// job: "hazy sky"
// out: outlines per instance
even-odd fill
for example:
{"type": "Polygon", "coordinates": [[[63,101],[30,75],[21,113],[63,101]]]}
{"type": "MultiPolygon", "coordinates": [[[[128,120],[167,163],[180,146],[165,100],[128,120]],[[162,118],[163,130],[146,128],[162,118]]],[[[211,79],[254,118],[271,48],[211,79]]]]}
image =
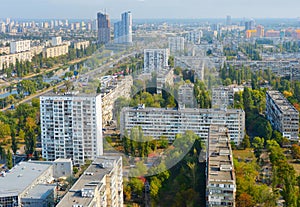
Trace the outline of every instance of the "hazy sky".
{"type": "Polygon", "coordinates": [[[299,16],[300,0],[204,0],[119,0],[0,0],[1,6],[0,18],[8,17],[15,18],[95,18],[98,11],[102,11],[106,8],[107,12],[111,18],[119,18],[121,12],[129,10],[133,13],[133,18],[225,18],[226,15],[230,15],[234,18],[250,17],[263,18],[267,17],[278,18],[295,18],[299,16]]]}

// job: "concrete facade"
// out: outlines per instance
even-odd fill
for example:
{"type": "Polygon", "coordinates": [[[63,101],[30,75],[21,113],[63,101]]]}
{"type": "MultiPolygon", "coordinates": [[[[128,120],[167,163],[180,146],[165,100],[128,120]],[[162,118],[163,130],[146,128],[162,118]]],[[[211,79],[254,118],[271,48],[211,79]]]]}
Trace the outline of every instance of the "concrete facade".
{"type": "Polygon", "coordinates": [[[204,140],[207,140],[208,136],[208,131],[211,124],[225,125],[228,129],[230,138],[238,146],[244,137],[245,125],[245,114],[243,110],[237,109],[222,110],[218,109],[199,109],[195,108],[177,109],[153,108],[146,108],[143,106],[133,108],[123,108],[121,112],[120,127],[121,134],[124,134],[126,129],[129,135],[131,128],[138,126],[142,127],[145,136],[151,136],[158,139],[162,136],[166,136],[171,141],[175,139],[176,134],[183,134],[185,131],[190,130],[194,131],[198,136],[204,140]]]}
{"type": "Polygon", "coordinates": [[[52,161],[59,158],[71,158],[74,164],[84,164],[86,159],[94,159],[98,156],[103,154],[102,125],[101,95],[85,94],[72,94],[60,95],[52,94],[50,95],[45,95],[40,97],[41,134],[42,146],[42,156],[47,160],[52,161]]]}
{"type": "Polygon", "coordinates": [[[299,137],[298,138],[299,132],[299,113],[295,107],[278,91],[267,91],[266,96],[266,116],[268,120],[269,120],[273,127],[275,129],[282,133],[283,136],[286,137],[291,140],[298,141],[299,137]]]}

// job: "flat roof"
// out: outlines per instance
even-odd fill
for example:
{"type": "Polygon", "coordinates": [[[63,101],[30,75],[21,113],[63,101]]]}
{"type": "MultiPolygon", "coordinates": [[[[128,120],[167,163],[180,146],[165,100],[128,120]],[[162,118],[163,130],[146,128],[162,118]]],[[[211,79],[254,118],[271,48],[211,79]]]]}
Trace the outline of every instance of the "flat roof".
{"type": "Polygon", "coordinates": [[[274,90],[269,90],[271,91],[267,91],[267,92],[272,99],[276,104],[281,111],[284,112],[294,112],[298,113],[297,109],[283,96],[283,94],[278,91],[274,90]]]}
{"type": "Polygon", "coordinates": [[[81,190],[84,189],[92,190],[94,193],[95,189],[95,188],[100,187],[99,188],[103,185],[102,181],[105,176],[106,175],[110,173],[115,166],[115,162],[117,162],[120,158],[120,156],[101,156],[93,161],[93,162],[86,170],[83,174],[66,194],[63,198],[58,204],[57,207],[66,207],[76,205],[80,205],[87,206],[93,201],[94,197],[82,197],[81,194],[81,190]],[[104,168],[101,166],[100,165],[104,165],[104,168]]]}
{"type": "Polygon", "coordinates": [[[39,184],[35,186],[27,192],[29,193],[24,195],[23,198],[27,198],[40,199],[45,199],[53,192],[56,187],[56,184],[39,184]]]}
{"type": "Polygon", "coordinates": [[[232,157],[232,153],[228,135],[227,128],[223,126],[211,125],[209,132],[208,147],[208,157],[207,161],[208,175],[207,183],[225,183],[234,184],[235,182],[234,169],[232,157]]]}
{"type": "Polygon", "coordinates": [[[0,177],[0,197],[4,197],[13,195],[17,195],[24,191],[26,188],[32,184],[34,180],[35,180],[43,174],[48,168],[52,166],[53,165],[49,163],[45,163],[37,162],[39,163],[31,162],[20,162],[20,163],[13,167],[10,171],[6,173],[4,177],[0,177]]]}

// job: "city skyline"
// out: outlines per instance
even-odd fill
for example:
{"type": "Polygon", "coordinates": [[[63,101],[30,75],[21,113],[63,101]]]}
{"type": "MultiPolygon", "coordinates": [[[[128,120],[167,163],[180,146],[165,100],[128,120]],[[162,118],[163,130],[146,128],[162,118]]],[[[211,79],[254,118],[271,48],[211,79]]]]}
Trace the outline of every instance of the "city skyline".
{"type": "Polygon", "coordinates": [[[170,18],[179,19],[218,18],[226,18],[227,15],[231,15],[234,18],[240,18],[244,17],[251,18],[296,18],[300,15],[297,10],[300,6],[300,2],[295,0],[289,0],[284,2],[277,0],[273,1],[269,0],[262,1],[256,0],[251,1],[247,0],[242,0],[243,2],[236,0],[230,0],[226,1],[218,0],[206,1],[192,0],[188,0],[184,2],[180,0],[165,0],[162,2],[158,0],[106,0],[100,1],[88,0],[84,1],[80,0],[44,0],[46,1],[30,0],[25,1],[17,0],[11,0],[2,4],[2,10],[0,18],[10,17],[11,18],[25,18],[32,19],[55,18],[86,19],[95,19],[98,11],[106,11],[112,19],[118,19],[121,12],[130,11],[134,14],[135,19],[153,19],[170,18]]]}

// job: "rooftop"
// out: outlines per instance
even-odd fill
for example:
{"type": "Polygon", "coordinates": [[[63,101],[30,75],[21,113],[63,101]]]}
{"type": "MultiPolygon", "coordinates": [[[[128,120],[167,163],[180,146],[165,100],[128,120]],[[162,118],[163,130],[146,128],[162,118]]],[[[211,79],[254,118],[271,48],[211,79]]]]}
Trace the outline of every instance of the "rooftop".
{"type": "Polygon", "coordinates": [[[93,199],[93,196],[89,197],[90,196],[82,196],[82,190],[86,190],[92,192],[90,193],[94,193],[97,187],[100,189],[103,184],[105,184],[103,179],[106,175],[110,173],[115,166],[115,162],[121,157],[117,156],[112,156],[104,157],[106,156],[102,156],[93,161],[93,162],[87,169],[84,173],[77,181],[59,203],[56,207],[64,207],[76,205],[88,206],[93,199]]]}
{"type": "Polygon", "coordinates": [[[233,167],[232,154],[231,148],[227,131],[227,128],[220,126],[215,125],[211,125],[209,133],[208,154],[207,164],[208,166],[208,177],[207,182],[210,183],[231,183],[231,184],[235,183],[234,171],[233,167]]]}
{"type": "Polygon", "coordinates": [[[38,162],[40,163],[30,162],[20,162],[20,163],[12,168],[9,172],[5,173],[5,177],[0,177],[0,197],[4,197],[12,195],[17,195],[22,192],[29,186],[39,177],[50,167],[53,165],[49,163],[44,163],[38,162]]]}
{"type": "Polygon", "coordinates": [[[56,184],[49,185],[47,184],[38,184],[33,188],[28,191],[23,198],[29,198],[40,199],[44,199],[48,197],[54,190],[56,188],[56,184]]]}
{"type": "Polygon", "coordinates": [[[283,96],[283,94],[278,91],[272,90],[268,91],[267,92],[267,93],[274,101],[278,107],[282,112],[287,112],[289,113],[294,112],[298,113],[297,109],[283,96]]]}

